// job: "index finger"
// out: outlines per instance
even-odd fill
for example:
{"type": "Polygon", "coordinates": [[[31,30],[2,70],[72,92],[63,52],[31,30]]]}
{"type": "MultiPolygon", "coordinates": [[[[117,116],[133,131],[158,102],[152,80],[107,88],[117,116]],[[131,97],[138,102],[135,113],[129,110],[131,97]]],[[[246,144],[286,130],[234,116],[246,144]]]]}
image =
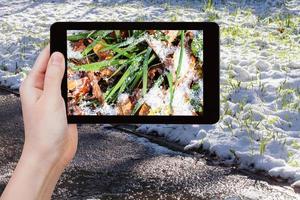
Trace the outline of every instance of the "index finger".
{"type": "Polygon", "coordinates": [[[29,83],[31,84],[31,86],[35,87],[42,90],[43,89],[45,72],[46,72],[47,66],[50,56],[50,45],[48,44],[41,52],[37,58],[35,63],[29,74],[27,78],[29,83]]]}

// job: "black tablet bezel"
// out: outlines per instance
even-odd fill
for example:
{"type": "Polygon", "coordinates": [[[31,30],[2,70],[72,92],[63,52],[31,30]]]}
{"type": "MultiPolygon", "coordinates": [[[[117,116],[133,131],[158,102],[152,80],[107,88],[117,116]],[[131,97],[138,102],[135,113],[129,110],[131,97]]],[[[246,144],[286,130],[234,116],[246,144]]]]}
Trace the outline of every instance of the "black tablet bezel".
{"type": "MultiPolygon", "coordinates": [[[[219,85],[219,27],[216,23],[210,22],[57,22],[52,25],[50,31],[50,48],[51,54],[56,51],[63,53],[66,59],[67,57],[67,30],[112,30],[116,29],[125,30],[144,30],[148,29],[153,30],[203,30],[203,44],[204,42],[203,63],[203,114],[199,116],[117,116],[119,115],[111,116],[67,116],[68,123],[123,123],[164,124],[211,124],[216,123],[219,119],[219,106],[220,102],[219,85]]],[[[65,71],[64,77],[62,83],[62,94],[67,107],[67,72],[65,71]]]]}

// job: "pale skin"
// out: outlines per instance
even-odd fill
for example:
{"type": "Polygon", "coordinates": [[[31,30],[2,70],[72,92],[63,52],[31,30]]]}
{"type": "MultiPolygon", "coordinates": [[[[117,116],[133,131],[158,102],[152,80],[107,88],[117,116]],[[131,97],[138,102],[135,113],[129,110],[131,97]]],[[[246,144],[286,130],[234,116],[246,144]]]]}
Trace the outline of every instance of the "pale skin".
{"type": "Polygon", "coordinates": [[[58,52],[53,53],[50,58],[50,51],[48,45],[40,54],[35,63],[30,73],[22,83],[20,89],[23,116],[25,133],[25,140],[22,153],[18,163],[1,197],[1,200],[15,200],[20,199],[24,200],[45,199],[50,199],[53,191],[58,180],[63,171],[73,158],[77,148],[78,134],[76,125],[67,123],[65,103],[61,95],[61,84],[65,68],[64,56],[58,52]]]}

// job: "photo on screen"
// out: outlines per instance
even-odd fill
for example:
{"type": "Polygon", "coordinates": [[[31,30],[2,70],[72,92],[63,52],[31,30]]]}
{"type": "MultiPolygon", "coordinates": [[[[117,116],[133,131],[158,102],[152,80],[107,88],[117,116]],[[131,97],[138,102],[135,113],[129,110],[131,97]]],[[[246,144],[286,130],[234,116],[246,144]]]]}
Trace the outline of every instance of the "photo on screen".
{"type": "Polygon", "coordinates": [[[67,112],[69,116],[81,115],[85,116],[104,115],[171,116],[197,116],[202,114],[203,110],[203,30],[67,30],[67,112]]]}

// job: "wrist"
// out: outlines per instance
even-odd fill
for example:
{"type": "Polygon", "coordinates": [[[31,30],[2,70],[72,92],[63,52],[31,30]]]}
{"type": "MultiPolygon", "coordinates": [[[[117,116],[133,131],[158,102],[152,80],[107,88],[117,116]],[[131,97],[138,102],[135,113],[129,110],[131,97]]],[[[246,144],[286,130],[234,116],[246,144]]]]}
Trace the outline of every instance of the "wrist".
{"type": "Polygon", "coordinates": [[[29,166],[33,169],[34,169],[38,172],[45,173],[49,173],[49,171],[56,169],[58,175],[62,172],[65,167],[60,161],[60,157],[59,153],[55,151],[51,151],[47,149],[38,148],[35,146],[29,145],[25,142],[24,146],[20,160],[20,163],[23,163],[29,166]]]}
{"type": "Polygon", "coordinates": [[[29,152],[27,148],[24,148],[21,157],[13,174],[3,194],[3,199],[50,199],[51,195],[60,176],[63,170],[63,167],[41,157],[41,154],[29,152]],[[16,194],[16,188],[18,188],[18,192],[16,194]]]}

